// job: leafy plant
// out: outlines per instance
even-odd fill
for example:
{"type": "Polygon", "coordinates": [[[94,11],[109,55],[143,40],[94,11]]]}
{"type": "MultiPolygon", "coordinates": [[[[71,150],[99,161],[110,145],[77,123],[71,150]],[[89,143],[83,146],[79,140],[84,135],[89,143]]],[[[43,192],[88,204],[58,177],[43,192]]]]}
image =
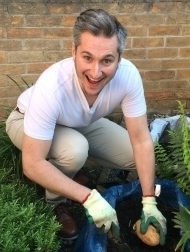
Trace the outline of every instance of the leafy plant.
{"type": "Polygon", "coordinates": [[[179,108],[180,118],[178,127],[176,129],[168,131],[169,137],[169,142],[167,146],[167,149],[163,147],[160,143],[155,143],[155,152],[157,168],[157,177],[170,179],[175,181],[182,190],[190,197],[190,179],[189,181],[190,173],[190,135],[190,131],[182,104],[179,101],[179,108]]]}
{"type": "MultiPolygon", "coordinates": [[[[5,122],[8,116],[13,109],[13,108],[6,106],[1,106],[0,108],[4,115],[0,119],[0,167],[5,168],[3,167],[8,167],[13,168],[14,173],[16,174],[17,178],[23,179],[22,166],[21,153],[19,149],[15,146],[13,144],[10,139],[6,133],[5,128],[5,122]]],[[[13,79],[11,76],[7,75],[8,78],[13,81],[20,90],[22,93],[23,89],[23,86],[13,79]]],[[[26,82],[22,77],[21,79],[24,83],[25,88],[29,88],[32,84],[31,85],[26,82]]]]}
{"type": "Polygon", "coordinates": [[[173,222],[174,220],[175,226],[173,227],[180,228],[178,229],[183,230],[182,232],[182,236],[180,240],[177,245],[175,250],[176,250],[181,247],[181,252],[183,252],[185,250],[185,246],[187,242],[190,237],[190,210],[185,207],[182,205],[180,205],[179,212],[174,212],[174,217],[173,222]]]}
{"type": "MultiPolygon", "coordinates": [[[[160,178],[166,178],[175,181],[182,190],[184,192],[190,197],[190,135],[190,130],[187,121],[183,106],[179,101],[179,110],[180,118],[178,127],[172,131],[170,130],[168,131],[169,137],[169,142],[166,150],[161,144],[157,143],[155,145],[155,149],[157,169],[157,176],[160,178]]],[[[181,247],[182,252],[186,249],[185,248],[187,242],[190,237],[190,210],[182,205],[179,206],[179,211],[174,213],[174,219],[175,227],[181,229],[181,238],[177,245],[176,250],[181,247]]]]}
{"type": "Polygon", "coordinates": [[[60,226],[56,220],[52,210],[52,206],[43,202],[43,200],[38,197],[34,189],[35,188],[30,187],[14,177],[11,169],[0,169],[0,191],[1,195],[0,200],[0,251],[5,252],[17,252],[21,251],[25,252],[28,251],[34,252],[39,251],[44,252],[57,251],[60,247],[60,243],[56,234],[60,228],[60,226]]]}
{"type": "MultiPolygon", "coordinates": [[[[5,123],[6,117],[2,117],[0,120],[0,167],[5,168],[3,167],[8,167],[12,168],[14,172],[17,176],[18,178],[22,178],[22,171],[21,158],[21,154],[20,150],[15,147],[8,136],[5,130],[5,123]]],[[[7,110],[9,109],[7,108],[6,108],[7,110]]]]}

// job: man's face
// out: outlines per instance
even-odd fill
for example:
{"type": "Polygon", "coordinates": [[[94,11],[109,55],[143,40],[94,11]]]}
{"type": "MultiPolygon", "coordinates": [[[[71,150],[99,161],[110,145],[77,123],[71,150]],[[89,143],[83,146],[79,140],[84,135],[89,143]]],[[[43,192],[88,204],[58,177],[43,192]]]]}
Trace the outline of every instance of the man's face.
{"type": "Polygon", "coordinates": [[[117,50],[118,46],[118,41],[116,35],[110,38],[107,38],[103,36],[97,36],[97,37],[93,35],[89,32],[84,32],[81,36],[81,43],[76,49],[73,44],[72,53],[73,57],[75,61],[76,72],[78,77],[81,88],[85,96],[97,96],[103,88],[113,77],[118,67],[118,64],[120,60],[119,54],[117,50]]]}

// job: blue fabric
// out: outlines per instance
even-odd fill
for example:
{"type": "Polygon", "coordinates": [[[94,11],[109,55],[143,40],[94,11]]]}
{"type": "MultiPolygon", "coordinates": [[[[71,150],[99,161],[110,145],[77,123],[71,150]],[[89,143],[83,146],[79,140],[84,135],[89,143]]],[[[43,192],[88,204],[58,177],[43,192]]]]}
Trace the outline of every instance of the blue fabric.
{"type": "MultiPolygon", "coordinates": [[[[90,224],[86,218],[84,222],[78,238],[75,245],[73,252],[107,252],[107,235],[99,233],[98,229],[92,224],[90,224]]],[[[186,207],[190,209],[190,198],[185,195],[175,182],[168,180],[158,179],[154,182],[161,185],[161,193],[159,197],[168,207],[171,207],[177,210],[179,209],[179,203],[186,207]]],[[[130,196],[142,196],[141,186],[139,180],[132,182],[125,185],[122,185],[111,187],[105,191],[102,195],[112,206],[114,208],[118,202],[123,200],[130,196]]],[[[190,252],[190,240],[186,245],[187,252],[190,252]]]]}

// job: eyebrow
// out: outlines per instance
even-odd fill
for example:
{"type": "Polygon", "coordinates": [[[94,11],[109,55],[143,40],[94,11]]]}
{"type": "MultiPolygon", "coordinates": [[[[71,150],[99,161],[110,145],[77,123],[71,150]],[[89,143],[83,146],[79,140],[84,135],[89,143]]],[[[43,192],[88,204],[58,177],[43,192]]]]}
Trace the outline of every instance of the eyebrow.
{"type": "MultiPolygon", "coordinates": [[[[103,56],[103,58],[107,58],[110,57],[114,58],[116,57],[112,54],[107,54],[103,56]]],[[[87,54],[91,56],[93,56],[90,52],[86,51],[82,51],[82,54],[87,54]]]]}

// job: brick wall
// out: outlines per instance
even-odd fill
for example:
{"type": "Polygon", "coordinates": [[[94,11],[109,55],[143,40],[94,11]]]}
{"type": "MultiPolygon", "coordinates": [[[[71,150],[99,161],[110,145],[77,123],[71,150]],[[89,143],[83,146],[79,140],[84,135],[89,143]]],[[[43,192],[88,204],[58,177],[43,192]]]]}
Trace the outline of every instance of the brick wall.
{"type": "Polygon", "coordinates": [[[117,16],[118,20],[124,24],[128,30],[128,41],[124,56],[131,60],[139,69],[143,79],[146,97],[149,111],[166,112],[171,112],[178,107],[176,100],[180,99],[183,103],[186,109],[190,109],[190,1],[142,1],[144,0],[130,1],[125,0],[119,1],[101,1],[97,0],[87,1],[71,1],[51,0],[31,1],[27,0],[23,1],[6,1],[0,0],[0,105],[4,105],[15,106],[16,99],[21,91],[7,76],[8,75],[18,82],[20,86],[26,87],[25,81],[30,84],[35,82],[43,70],[53,63],[71,55],[72,27],[76,16],[84,9],[94,7],[102,8],[117,16]]]}

